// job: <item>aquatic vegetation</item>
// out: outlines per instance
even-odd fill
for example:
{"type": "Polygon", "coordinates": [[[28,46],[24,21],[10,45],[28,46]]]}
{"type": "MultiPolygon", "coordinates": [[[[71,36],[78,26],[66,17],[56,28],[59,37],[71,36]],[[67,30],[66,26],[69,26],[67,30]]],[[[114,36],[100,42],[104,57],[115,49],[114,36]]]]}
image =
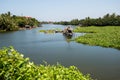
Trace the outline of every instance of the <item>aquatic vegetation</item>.
{"type": "Polygon", "coordinates": [[[61,32],[63,31],[60,29],[50,29],[48,30],[39,30],[39,32],[50,33],[61,32]]]}
{"type": "Polygon", "coordinates": [[[5,48],[0,50],[0,80],[92,80],[89,75],[83,75],[75,66],[71,66],[67,68],[59,64],[55,65],[51,65],[45,64],[36,65],[32,62],[29,61],[29,58],[24,58],[24,55],[19,53],[20,52],[18,52],[12,47],[8,47],[10,48],[5,48]]]}
{"type": "Polygon", "coordinates": [[[83,36],[81,36],[75,39],[76,42],[81,43],[92,45],[102,46],[105,47],[109,47],[116,48],[120,49],[120,26],[114,26],[100,27],[95,27],[91,26],[93,27],[78,27],[73,31],[78,32],[83,32],[88,33],[83,36]]]}
{"type": "Polygon", "coordinates": [[[54,33],[56,31],[54,30],[39,30],[39,32],[50,33],[54,33]]]}

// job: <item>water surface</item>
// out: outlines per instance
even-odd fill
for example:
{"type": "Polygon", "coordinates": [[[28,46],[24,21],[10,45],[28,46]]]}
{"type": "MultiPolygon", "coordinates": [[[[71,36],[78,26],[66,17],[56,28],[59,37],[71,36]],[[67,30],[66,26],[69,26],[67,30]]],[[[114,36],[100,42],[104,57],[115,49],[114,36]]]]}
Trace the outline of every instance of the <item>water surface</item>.
{"type": "MultiPolygon", "coordinates": [[[[115,49],[111,48],[106,48],[98,46],[90,46],[82,44],[77,43],[73,41],[71,41],[62,35],[61,33],[51,34],[40,33],[39,30],[53,29],[58,28],[63,29],[66,27],[62,25],[44,24],[43,27],[41,27],[30,30],[17,31],[13,32],[0,33],[0,47],[7,46],[14,46],[17,50],[25,55],[25,57],[29,57],[31,61],[35,62],[37,64],[43,63],[43,60],[48,62],[50,64],[55,64],[58,62],[63,65],[66,66],[74,65],[80,69],[80,71],[84,73],[84,74],[89,73],[90,73],[93,78],[97,78],[99,80],[120,80],[120,50],[115,49]]],[[[74,34],[73,38],[81,35],[85,35],[82,33],[74,33],[74,34]]]]}

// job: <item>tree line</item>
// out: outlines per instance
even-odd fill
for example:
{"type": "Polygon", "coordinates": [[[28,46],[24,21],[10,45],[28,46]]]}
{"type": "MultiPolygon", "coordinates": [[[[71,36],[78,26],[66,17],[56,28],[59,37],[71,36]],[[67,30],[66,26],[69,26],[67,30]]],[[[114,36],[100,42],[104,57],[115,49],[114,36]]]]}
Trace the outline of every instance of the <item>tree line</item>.
{"type": "Polygon", "coordinates": [[[39,25],[39,21],[34,18],[30,17],[26,17],[22,16],[11,15],[11,13],[9,12],[1,14],[0,15],[0,30],[7,31],[11,31],[18,30],[20,28],[25,28],[26,25],[28,25],[32,27],[37,26],[39,25]]]}
{"type": "Polygon", "coordinates": [[[79,19],[74,19],[70,21],[67,21],[55,22],[55,24],[59,24],[68,25],[74,25],[87,26],[120,26],[120,15],[116,15],[115,13],[111,14],[107,14],[102,17],[97,18],[93,18],[87,17],[85,19],[77,20],[79,19]]]}

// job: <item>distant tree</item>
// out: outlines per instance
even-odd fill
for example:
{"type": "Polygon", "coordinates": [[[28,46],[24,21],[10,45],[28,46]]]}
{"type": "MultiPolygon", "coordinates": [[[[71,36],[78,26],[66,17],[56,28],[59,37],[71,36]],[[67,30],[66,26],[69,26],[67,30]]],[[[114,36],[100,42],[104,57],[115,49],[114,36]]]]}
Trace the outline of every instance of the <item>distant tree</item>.
{"type": "Polygon", "coordinates": [[[0,17],[0,29],[2,30],[9,31],[18,30],[19,27],[25,27],[25,25],[36,26],[38,26],[40,24],[39,21],[34,18],[30,18],[32,17],[28,18],[19,16],[13,15],[12,16],[10,12],[7,13],[1,14],[0,17]]]}
{"type": "Polygon", "coordinates": [[[109,15],[111,14],[107,14],[103,16],[103,18],[100,17],[95,19],[90,19],[92,18],[88,17],[84,19],[80,20],[80,24],[83,26],[120,26],[120,16],[115,14],[114,12],[113,14],[109,15]]]}
{"type": "Polygon", "coordinates": [[[11,16],[10,12],[3,14],[0,15],[0,29],[7,31],[10,31],[18,29],[16,26],[17,25],[13,22],[13,18],[11,16]]]}
{"type": "Polygon", "coordinates": [[[120,15],[117,15],[114,13],[110,15],[109,13],[107,14],[102,17],[97,18],[95,19],[88,17],[84,18],[86,19],[77,20],[79,19],[74,19],[69,22],[65,21],[57,22],[54,23],[58,24],[71,25],[75,25],[88,26],[120,26],[120,15]]]}
{"type": "Polygon", "coordinates": [[[73,25],[79,25],[79,20],[78,19],[74,19],[70,21],[70,24],[73,25]]]}
{"type": "Polygon", "coordinates": [[[91,24],[90,17],[86,17],[86,18],[80,21],[80,22],[82,25],[83,26],[91,26],[91,24]]]}
{"type": "Polygon", "coordinates": [[[116,26],[120,26],[120,15],[118,15],[116,16],[116,20],[115,24],[116,26]]]}

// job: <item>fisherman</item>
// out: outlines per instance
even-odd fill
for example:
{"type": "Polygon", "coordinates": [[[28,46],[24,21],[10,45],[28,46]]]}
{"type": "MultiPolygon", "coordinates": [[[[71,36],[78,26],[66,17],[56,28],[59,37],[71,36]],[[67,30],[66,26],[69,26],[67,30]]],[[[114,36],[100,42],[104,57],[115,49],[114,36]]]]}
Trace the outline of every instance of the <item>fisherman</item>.
{"type": "Polygon", "coordinates": [[[71,35],[73,34],[72,29],[72,28],[68,26],[68,27],[63,30],[63,34],[70,35],[71,35]]]}
{"type": "Polygon", "coordinates": [[[67,28],[67,32],[70,33],[72,33],[72,28],[68,26],[67,28]]]}

